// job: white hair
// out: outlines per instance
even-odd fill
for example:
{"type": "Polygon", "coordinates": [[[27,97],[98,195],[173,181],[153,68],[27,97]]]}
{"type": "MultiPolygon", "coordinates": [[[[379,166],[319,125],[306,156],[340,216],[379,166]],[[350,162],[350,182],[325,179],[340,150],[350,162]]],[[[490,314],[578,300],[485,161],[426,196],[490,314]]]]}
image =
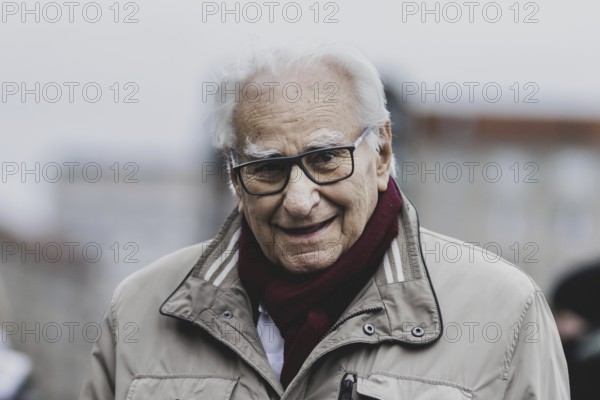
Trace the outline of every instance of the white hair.
{"type": "MultiPolygon", "coordinates": [[[[227,159],[231,150],[237,146],[234,119],[235,109],[245,89],[253,84],[252,79],[260,73],[277,76],[287,71],[299,71],[315,65],[325,65],[340,71],[348,78],[353,100],[354,111],[360,123],[365,126],[373,125],[379,128],[378,133],[389,120],[389,112],[386,107],[386,101],[383,84],[375,67],[369,60],[354,48],[346,45],[328,45],[315,48],[284,48],[253,51],[249,57],[242,58],[236,63],[217,72],[214,87],[216,91],[212,97],[206,117],[209,131],[213,132],[213,146],[225,153],[227,159]]],[[[378,151],[383,140],[380,134],[367,136],[366,140],[374,150],[378,151]]],[[[395,159],[392,154],[390,169],[392,176],[396,176],[395,159]]],[[[246,139],[245,146],[252,146],[246,139]]]]}

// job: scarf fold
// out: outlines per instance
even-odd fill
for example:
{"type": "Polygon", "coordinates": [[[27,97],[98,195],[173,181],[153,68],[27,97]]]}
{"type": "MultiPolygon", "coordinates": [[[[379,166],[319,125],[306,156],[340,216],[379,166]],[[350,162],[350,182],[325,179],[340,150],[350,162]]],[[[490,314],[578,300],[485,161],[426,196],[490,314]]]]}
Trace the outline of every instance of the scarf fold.
{"type": "Polygon", "coordinates": [[[376,271],[392,241],[398,234],[398,213],[402,203],[402,199],[394,181],[391,177],[386,191],[379,193],[377,204],[360,237],[334,264],[324,270],[313,273],[294,274],[270,262],[261,250],[246,220],[242,216],[242,227],[239,243],[238,273],[242,283],[248,292],[254,309],[255,321],[258,314],[258,303],[262,301],[267,311],[275,323],[284,339],[284,361],[281,377],[281,384],[286,388],[299,370],[310,353],[376,271]]]}

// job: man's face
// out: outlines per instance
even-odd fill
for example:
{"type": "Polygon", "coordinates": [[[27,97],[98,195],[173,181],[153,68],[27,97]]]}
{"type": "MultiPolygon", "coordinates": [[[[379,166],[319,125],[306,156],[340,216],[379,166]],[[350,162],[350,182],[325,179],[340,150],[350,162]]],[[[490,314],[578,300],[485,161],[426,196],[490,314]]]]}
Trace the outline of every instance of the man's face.
{"type": "MultiPolygon", "coordinates": [[[[361,234],[376,205],[378,192],[386,189],[389,176],[387,168],[391,157],[391,133],[388,125],[385,130],[386,141],[383,150],[378,153],[367,143],[361,144],[354,153],[354,172],[350,178],[328,185],[319,185],[313,182],[296,166],[292,168],[289,182],[283,192],[271,195],[250,195],[243,190],[234,175],[233,180],[240,212],[244,214],[264,254],[274,263],[296,273],[315,271],[326,268],[331,265],[354,244],[361,234]]],[[[238,135],[238,162],[252,161],[257,157],[250,154],[266,150],[276,156],[293,156],[311,149],[336,145],[352,145],[366,127],[360,124],[354,113],[348,81],[337,72],[326,66],[316,66],[294,75],[290,74],[277,78],[268,75],[258,76],[252,80],[263,88],[260,101],[244,101],[244,96],[235,111],[235,128],[238,135]],[[267,82],[279,82],[273,91],[269,92],[267,82]],[[282,89],[288,82],[295,82],[286,93],[282,89]],[[301,89],[301,94],[294,89],[296,83],[301,89]],[[253,144],[247,147],[246,138],[253,144]],[[298,94],[300,99],[292,103],[298,94]]]]}

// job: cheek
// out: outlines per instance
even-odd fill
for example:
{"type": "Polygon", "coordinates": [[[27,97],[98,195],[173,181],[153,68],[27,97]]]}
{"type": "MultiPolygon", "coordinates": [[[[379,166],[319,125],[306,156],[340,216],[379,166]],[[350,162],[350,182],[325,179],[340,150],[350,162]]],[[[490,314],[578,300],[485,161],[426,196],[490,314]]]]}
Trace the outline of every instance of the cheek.
{"type": "Polygon", "coordinates": [[[369,210],[374,198],[376,203],[378,190],[377,187],[377,179],[376,166],[374,160],[371,158],[363,157],[361,165],[362,168],[358,168],[355,171],[356,176],[355,183],[355,194],[357,200],[361,202],[363,207],[367,207],[363,211],[367,213],[369,210]]]}
{"type": "Polygon", "coordinates": [[[353,182],[352,186],[348,191],[338,192],[339,205],[344,209],[344,219],[343,224],[344,234],[351,236],[358,234],[362,231],[376,203],[377,198],[370,194],[377,190],[373,183],[363,179],[353,182]]]}
{"type": "Polygon", "coordinates": [[[246,196],[243,201],[244,203],[244,214],[250,226],[257,236],[265,236],[270,234],[270,221],[274,211],[275,207],[268,198],[249,198],[246,196]]]}

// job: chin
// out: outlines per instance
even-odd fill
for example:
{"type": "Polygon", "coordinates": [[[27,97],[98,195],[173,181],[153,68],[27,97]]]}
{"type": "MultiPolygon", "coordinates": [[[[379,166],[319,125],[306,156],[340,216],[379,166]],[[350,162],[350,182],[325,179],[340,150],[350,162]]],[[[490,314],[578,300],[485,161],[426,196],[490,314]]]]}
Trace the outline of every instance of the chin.
{"type": "Polygon", "coordinates": [[[334,260],[331,253],[324,252],[319,252],[305,253],[293,256],[283,260],[280,263],[287,271],[300,274],[318,271],[326,269],[333,265],[337,258],[334,260]]]}

